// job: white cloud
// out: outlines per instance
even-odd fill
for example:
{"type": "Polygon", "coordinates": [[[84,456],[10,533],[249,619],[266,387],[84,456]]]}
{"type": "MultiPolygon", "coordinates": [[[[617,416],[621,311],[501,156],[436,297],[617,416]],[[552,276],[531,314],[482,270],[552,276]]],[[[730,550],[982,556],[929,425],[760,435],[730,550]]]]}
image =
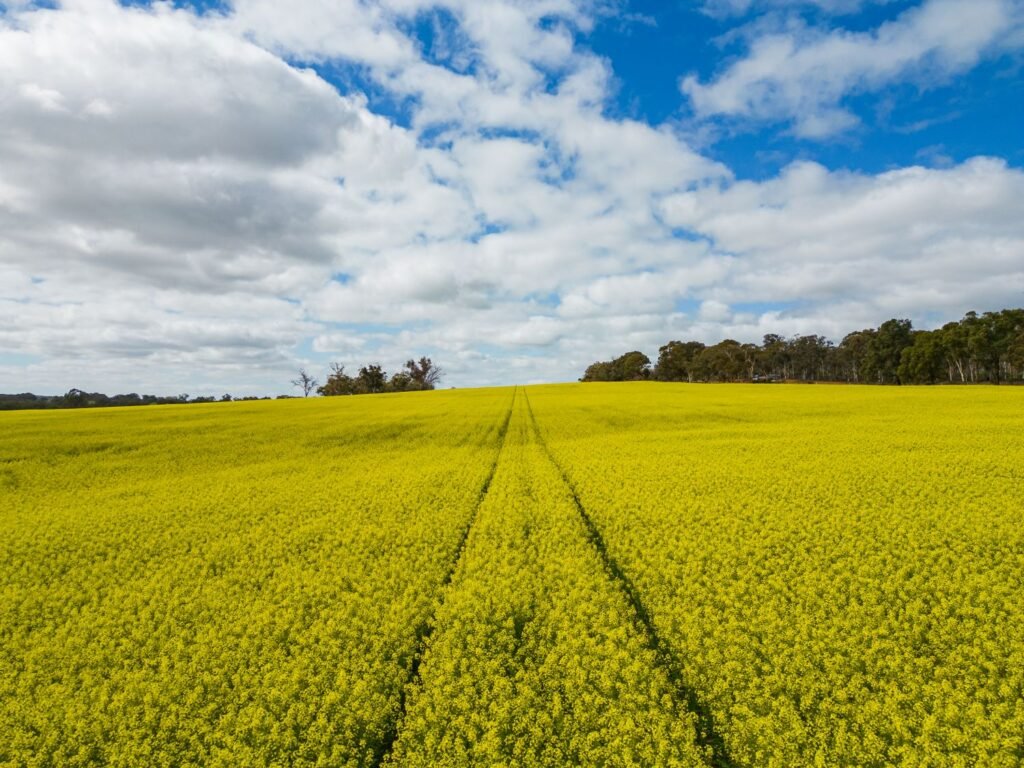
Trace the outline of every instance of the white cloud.
{"type": "MultiPolygon", "coordinates": [[[[239,359],[258,366],[291,365],[294,347],[314,330],[297,300],[345,266],[347,259],[424,235],[449,237],[467,231],[458,196],[431,180],[430,159],[403,130],[368,112],[359,98],[345,98],[311,72],[298,69],[225,29],[220,19],[207,20],[160,5],[152,11],[122,8],[111,2],[75,2],[60,10],[31,10],[0,24],[0,98],[5,104],[4,130],[0,136],[0,262],[8,275],[0,311],[4,348],[42,357],[132,361],[138,371],[172,361],[209,370],[224,366],[236,374],[239,359]]],[[[187,368],[177,375],[196,376],[196,369],[187,368]]]]}
{"type": "Polygon", "coordinates": [[[713,323],[721,323],[730,319],[732,315],[729,305],[719,301],[710,299],[702,302],[699,311],[699,319],[703,321],[709,321],[713,323]]]}
{"type": "Polygon", "coordinates": [[[952,318],[969,309],[1016,305],[1024,291],[1024,225],[1017,204],[1024,192],[1024,173],[996,159],[979,158],[943,171],[914,167],[874,176],[833,171],[812,163],[793,164],[777,179],[701,189],[666,200],[665,217],[675,224],[708,235],[717,248],[735,255],[734,269],[707,294],[720,302],[799,302],[802,306],[791,316],[820,317],[823,331],[848,329],[858,323],[875,323],[895,313],[920,317],[939,311],[952,318]]]}
{"type": "Polygon", "coordinates": [[[257,42],[270,49],[308,60],[324,60],[341,57],[372,65],[390,68],[411,64],[418,59],[414,45],[395,28],[395,15],[379,5],[352,0],[305,0],[284,5],[274,0],[234,0],[231,13],[226,22],[229,26],[251,36],[257,42]]]}
{"type": "Polygon", "coordinates": [[[843,331],[891,312],[962,309],[1000,304],[1021,288],[1020,172],[984,158],[940,171],[912,168],[876,176],[835,173],[811,164],[792,165],[781,177],[757,184],[735,181],[729,169],[697,153],[674,128],[608,117],[611,66],[575,43],[571,31],[589,29],[596,4],[563,0],[389,0],[343,3],[237,1],[232,12],[200,16],[159,3],[151,9],[125,8],[109,0],[74,0],[55,10],[23,8],[0,18],[0,169],[0,390],[125,389],[216,394],[286,391],[293,367],[379,360],[392,371],[411,355],[430,354],[448,370],[451,385],[574,378],[591,361],[637,347],[651,354],[671,337],[756,339],[763,332],[843,331]],[[358,65],[377,87],[412,104],[409,128],[372,113],[360,93],[340,93],[296,60],[358,65]],[[411,21],[442,12],[448,68],[403,32],[411,21]],[[791,299],[800,304],[778,309],[756,303],[791,299]]]}
{"type": "Polygon", "coordinates": [[[718,17],[739,16],[754,12],[762,12],[780,9],[793,9],[812,8],[830,14],[850,14],[858,12],[868,5],[887,4],[895,0],[705,0],[703,7],[707,14],[718,17]]]}
{"type": "Polygon", "coordinates": [[[858,119],[841,105],[848,94],[875,91],[890,83],[909,79],[922,87],[945,81],[951,76],[973,68],[983,57],[1003,50],[1024,23],[1024,12],[1016,0],[928,0],[870,32],[829,31],[800,27],[795,31],[766,34],[753,40],[749,53],[707,84],[692,75],[683,79],[681,87],[698,115],[774,121],[792,121],[797,135],[820,139],[855,126],[858,119]]]}

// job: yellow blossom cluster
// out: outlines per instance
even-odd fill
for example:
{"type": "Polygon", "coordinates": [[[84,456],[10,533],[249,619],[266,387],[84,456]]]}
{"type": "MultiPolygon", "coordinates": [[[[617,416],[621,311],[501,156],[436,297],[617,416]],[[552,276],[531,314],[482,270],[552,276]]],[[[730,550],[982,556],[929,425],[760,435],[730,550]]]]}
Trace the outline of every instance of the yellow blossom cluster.
{"type": "Polygon", "coordinates": [[[565,482],[540,445],[520,389],[496,473],[470,533],[462,559],[441,605],[391,763],[412,768],[479,765],[530,768],[538,766],[704,766],[706,757],[696,745],[693,716],[681,707],[627,600],[607,571],[591,542],[565,482]]]}
{"type": "Polygon", "coordinates": [[[365,397],[0,414],[0,767],[362,766],[645,766],[1019,768],[1024,758],[1024,389],[692,385],[639,382],[429,392],[365,397]]]}
{"type": "Polygon", "coordinates": [[[511,401],[511,389],[357,398],[3,414],[0,430],[0,765],[64,768],[76,766],[363,766],[379,760],[400,716],[400,698],[418,647],[418,628],[427,622],[495,458],[511,401]]]}
{"type": "Polygon", "coordinates": [[[696,386],[637,384],[533,388],[530,395],[543,437],[606,542],[609,556],[630,580],[697,698],[706,706],[733,764],[761,768],[809,766],[979,766],[1009,768],[1024,765],[1024,503],[1024,391],[1011,388],[881,388],[826,386],[696,386]]]}

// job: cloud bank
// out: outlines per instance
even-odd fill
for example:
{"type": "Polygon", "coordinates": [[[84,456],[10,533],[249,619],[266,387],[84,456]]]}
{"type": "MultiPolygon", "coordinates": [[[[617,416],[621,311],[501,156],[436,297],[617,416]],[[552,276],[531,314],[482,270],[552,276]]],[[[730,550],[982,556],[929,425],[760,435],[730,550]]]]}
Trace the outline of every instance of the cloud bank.
{"type": "MultiPolygon", "coordinates": [[[[870,176],[798,161],[770,180],[747,182],[687,140],[685,125],[655,125],[612,115],[613,63],[585,47],[586,34],[610,11],[606,4],[566,0],[274,2],[249,0],[202,14],[164,4],[128,8],[106,0],[68,0],[55,9],[8,5],[0,29],[0,390],[49,392],[69,388],[203,394],[283,392],[294,367],[377,360],[393,368],[413,354],[432,354],[457,385],[574,379],[588,362],[635,347],[652,352],[669,338],[757,338],[762,332],[843,331],[899,313],[960,312],[1018,302],[1024,286],[1023,174],[999,158],[977,158],[943,170],[910,167],[870,176]],[[357,74],[359,87],[340,88],[322,76],[328,68],[357,74]],[[405,120],[370,108],[382,94],[403,106],[405,120]]],[[[940,15],[956,2],[933,0],[874,34],[810,40],[795,47],[767,41],[707,86],[689,80],[688,93],[704,112],[830,121],[853,82],[880,82],[927,61],[946,76],[986,54],[1007,5],[983,0],[954,44],[940,15]],[[816,73],[835,45],[845,51],[846,68],[824,78],[816,73]]]]}

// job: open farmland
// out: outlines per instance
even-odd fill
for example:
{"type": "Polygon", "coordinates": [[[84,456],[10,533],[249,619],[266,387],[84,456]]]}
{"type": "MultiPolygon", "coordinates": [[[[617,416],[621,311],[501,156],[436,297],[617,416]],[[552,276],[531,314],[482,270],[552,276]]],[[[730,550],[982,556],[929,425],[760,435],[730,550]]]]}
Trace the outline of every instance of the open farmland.
{"type": "Polygon", "coordinates": [[[686,385],[639,383],[569,385],[292,401],[0,414],[0,766],[557,766],[1021,766],[1024,756],[1024,389],[686,385]]]}

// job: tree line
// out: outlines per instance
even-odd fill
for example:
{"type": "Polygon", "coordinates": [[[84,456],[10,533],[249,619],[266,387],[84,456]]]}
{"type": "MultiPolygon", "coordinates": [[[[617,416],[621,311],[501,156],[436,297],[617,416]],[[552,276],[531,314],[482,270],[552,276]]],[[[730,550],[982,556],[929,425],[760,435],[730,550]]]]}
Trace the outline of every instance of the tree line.
{"type": "Polygon", "coordinates": [[[302,391],[304,397],[309,397],[314,391],[321,396],[333,396],[433,390],[444,376],[442,369],[427,357],[421,357],[418,361],[409,359],[401,370],[389,376],[380,364],[375,363],[362,366],[354,376],[346,373],[344,364],[331,363],[325,383],[319,386],[318,380],[307,372],[305,368],[300,369],[297,378],[290,383],[302,391]]]}
{"type": "Polygon", "coordinates": [[[596,362],[588,367],[580,381],[622,381],[652,379],[663,381],[720,382],[744,381],[761,382],[787,381],[814,382],[818,381],[879,384],[937,384],[1018,383],[1024,380],[1024,309],[1009,309],[993,312],[968,312],[963,318],[931,331],[914,329],[909,319],[890,319],[879,326],[847,334],[837,345],[822,335],[786,336],[766,333],[761,344],[741,343],[729,338],[711,346],[697,341],[671,341],[660,348],[656,364],[640,351],[629,352],[610,361],[596,362]]]}
{"type": "MultiPolygon", "coordinates": [[[[172,404],[191,404],[217,402],[271,400],[269,396],[259,397],[255,396],[235,397],[227,393],[220,397],[206,396],[190,397],[188,393],[171,396],[140,395],[136,393],[110,395],[73,388],[63,395],[37,395],[29,392],[14,394],[0,394],[0,410],[49,409],[115,407],[172,404]]],[[[278,399],[288,398],[288,395],[279,395],[278,399]]]]}
{"type": "MultiPolygon", "coordinates": [[[[380,364],[371,364],[361,367],[355,376],[346,375],[344,365],[332,362],[325,384],[318,386],[319,382],[304,369],[300,369],[298,378],[291,382],[307,397],[313,393],[329,396],[427,390],[434,390],[445,373],[429,357],[421,357],[418,361],[409,359],[401,370],[389,377],[380,364]]],[[[292,395],[234,397],[228,393],[218,397],[183,394],[172,396],[141,395],[134,393],[110,395],[73,388],[62,395],[37,395],[29,392],[14,394],[0,394],[0,410],[53,409],[140,406],[144,405],[183,404],[281,399],[291,399],[292,395]]]]}

